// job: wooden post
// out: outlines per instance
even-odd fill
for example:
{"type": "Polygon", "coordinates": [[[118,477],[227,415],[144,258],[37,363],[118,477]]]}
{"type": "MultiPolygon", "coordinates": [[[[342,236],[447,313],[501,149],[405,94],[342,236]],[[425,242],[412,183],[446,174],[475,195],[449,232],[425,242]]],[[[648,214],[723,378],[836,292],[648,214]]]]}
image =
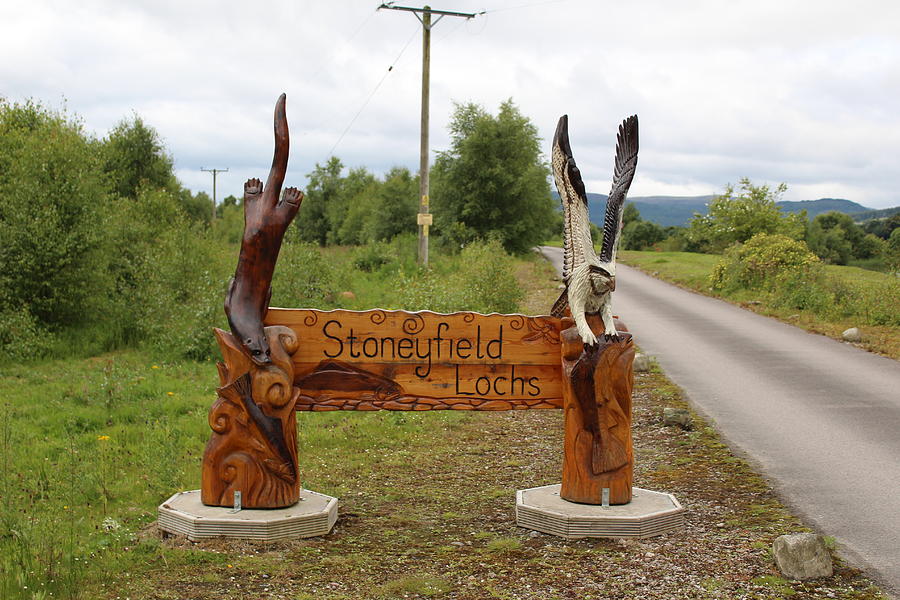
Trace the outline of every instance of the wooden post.
{"type": "Polygon", "coordinates": [[[202,466],[201,499],[204,504],[212,506],[233,506],[235,493],[240,491],[242,505],[246,508],[279,508],[293,505],[299,500],[301,487],[298,471],[295,406],[300,392],[293,385],[294,371],[292,357],[300,346],[297,336],[287,327],[265,327],[265,333],[271,352],[271,363],[261,366],[252,361],[235,336],[220,329],[214,329],[225,362],[217,364],[220,378],[219,397],[209,411],[209,423],[213,433],[205,449],[202,466]]]}
{"type": "Polygon", "coordinates": [[[589,504],[603,504],[606,498],[611,505],[630,503],[632,492],[633,466],[633,453],[631,431],[631,400],[633,381],[632,365],[634,356],[634,348],[631,334],[619,333],[621,341],[603,341],[604,324],[598,315],[588,315],[588,322],[600,341],[595,350],[586,349],[571,319],[563,320],[561,342],[563,378],[564,440],[564,460],[560,496],[567,501],[589,504]],[[604,499],[604,489],[608,489],[608,496],[604,499]]]}

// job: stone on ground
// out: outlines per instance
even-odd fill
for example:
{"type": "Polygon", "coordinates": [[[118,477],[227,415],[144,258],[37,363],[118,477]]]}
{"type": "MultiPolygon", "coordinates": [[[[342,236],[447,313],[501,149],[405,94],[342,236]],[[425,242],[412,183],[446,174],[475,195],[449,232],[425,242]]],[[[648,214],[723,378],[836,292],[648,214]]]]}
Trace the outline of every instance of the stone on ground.
{"type": "Polygon", "coordinates": [[[861,334],[858,328],[854,327],[843,331],[842,336],[843,340],[850,342],[860,342],[862,338],[861,334]]]}
{"type": "Polygon", "coordinates": [[[651,364],[649,356],[638,352],[635,356],[633,363],[633,370],[636,372],[649,372],[651,364]]]}
{"type": "Polygon", "coordinates": [[[663,410],[663,423],[667,426],[678,426],[685,430],[691,430],[693,427],[693,423],[691,415],[688,410],[679,408],[665,407],[663,410]]]}
{"type": "Polygon", "coordinates": [[[773,546],[775,561],[780,571],[788,578],[798,580],[805,580],[831,576],[833,572],[831,557],[822,536],[810,533],[799,533],[801,534],[783,535],[775,539],[773,546]]]}

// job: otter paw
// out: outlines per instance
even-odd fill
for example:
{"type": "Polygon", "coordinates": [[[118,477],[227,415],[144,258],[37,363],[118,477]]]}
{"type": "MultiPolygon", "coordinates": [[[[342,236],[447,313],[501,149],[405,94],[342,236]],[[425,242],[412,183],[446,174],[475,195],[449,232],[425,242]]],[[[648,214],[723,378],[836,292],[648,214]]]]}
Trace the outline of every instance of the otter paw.
{"type": "Polygon", "coordinates": [[[248,180],[244,185],[244,193],[246,198],[249,198],[257,196],[262,193],[263,187],[262,182],[258,179],[254,178],[248,180]]]}
{"type": "Polygon", "coordinates": [[[302,201],[304,197],[304,193],[296,188],[291,187],[285,189],[283,196],[283,201],[289,204],[295,205],[299,205],[302,201]]]}

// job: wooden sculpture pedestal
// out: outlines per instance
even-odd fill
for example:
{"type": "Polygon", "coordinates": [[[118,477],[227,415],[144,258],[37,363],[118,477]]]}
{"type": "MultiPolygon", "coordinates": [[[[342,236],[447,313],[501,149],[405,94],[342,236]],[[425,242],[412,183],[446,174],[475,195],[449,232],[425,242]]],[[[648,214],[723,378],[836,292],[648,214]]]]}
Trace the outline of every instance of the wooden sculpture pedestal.
{"type": "Polygon", "coordinates": [[[633,450],[631,432],[634,345],[630,333],[620,333],[618,342],[602,339],[603,324],[597,315],[588,315],[588,322],[600,341],[596,348],[586,348],[570,319],[563,319],[561,337],[564,413],[564,458],[562,483],[517,491],[516,518],[518,526],[569,539],[592,537],[615,538],[646,538],[681,530],[684,525],[684,509],[672,495],[633,487],[633,450]]]}
{"type": "Polygon", "coordinates": [[[570,320],[563,320],[561,338],[564,410],[564,460],[560,496],[564,499],[576,503],[617,505],[630,503],[632,496],[633,457],[631,431],[631,406],[633,379],[632,366],[635,353],[631,333],[619,333],[620,341],[607,341],[602,338],[603,324],[598,315],[588,315],[588,323],[597,334],[599,342],[597,348],[586,348],[575,326],[566,327],[570,320]]]}

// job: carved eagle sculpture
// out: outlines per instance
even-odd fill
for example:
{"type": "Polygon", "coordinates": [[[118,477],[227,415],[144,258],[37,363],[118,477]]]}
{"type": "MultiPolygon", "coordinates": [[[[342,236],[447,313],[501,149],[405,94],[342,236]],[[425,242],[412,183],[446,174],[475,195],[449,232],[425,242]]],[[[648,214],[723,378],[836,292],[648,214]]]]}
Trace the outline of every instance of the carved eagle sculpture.
{"type": "Polygon", "coordinates": [[[624,202],[635,172],[638,150],[638,120],[636,115],[627,118],[620,126],[618,131],[613,181],[606,207],[601,251],[599,257],[595,252],[590,230],[588,203],[584,185],[570,149],[567,126],[567,114],[559,119],[552,147],[552,169],[564,212],[564,253],[563,280],[566,287],[550,311],[553,316],[562,317],[567,305],[585,346],[597,346],[597,338],[588,325],[585,314],[599,312],[605,327],[604,336],[606,340],[618,340],[611,307],[611,292],[615,290],[615,260],[621,232],[624,202]]]}

